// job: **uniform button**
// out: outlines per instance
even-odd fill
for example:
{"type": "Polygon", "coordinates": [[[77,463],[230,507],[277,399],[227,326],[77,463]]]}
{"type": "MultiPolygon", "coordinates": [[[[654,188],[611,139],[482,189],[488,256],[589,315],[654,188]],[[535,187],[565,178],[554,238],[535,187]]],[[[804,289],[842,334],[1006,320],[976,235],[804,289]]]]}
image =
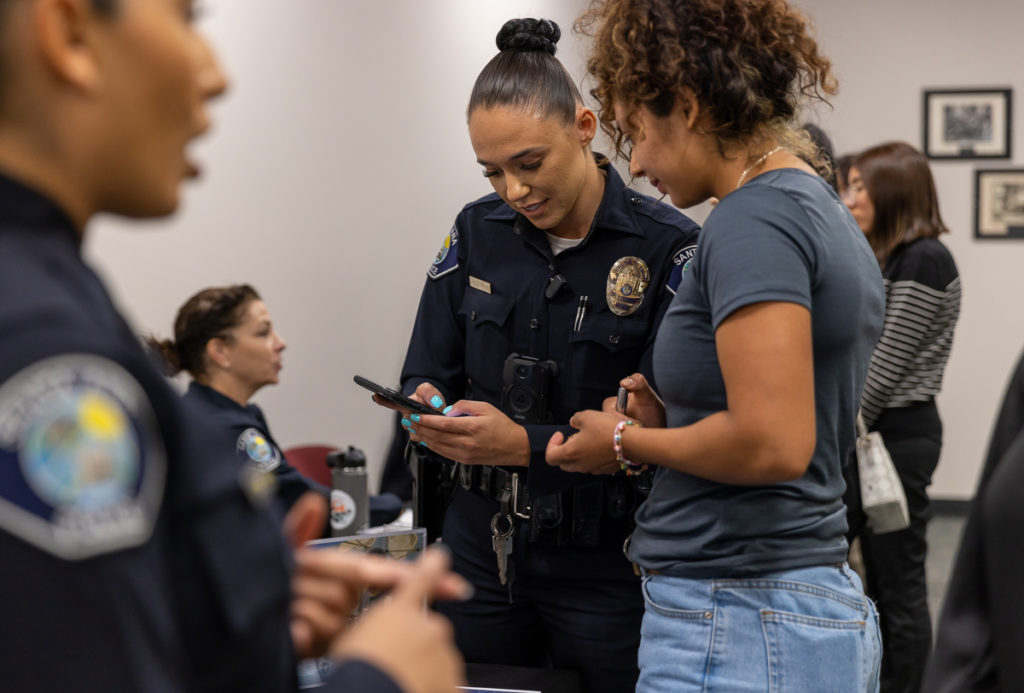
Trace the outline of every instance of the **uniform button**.
{"type": "Polygon", "coordinates": [[[554,271],[555,269],[555,268],[554,264],[549,264],[549,270],[554,271]]]}
{"type": "Polygon", "coordinates": [[[635,196],[631,198],[632,205],[633,204],[638,206],[642,204],[643,202],[642,198],[635,196]]]}
{"type": "Polygon", "coordinates": [[[618,344],[620,340],[620,336],[618,335],[612,334],[614,335],[610,335],[608,339],[610,343],[614,344],[618,344]]]}
{"type": "Polygon", "coordinates": [[[470,316],[470,318],[471,322],[475,322],[476,316],[476,311],[474,310],[472,310],[470,316]]]}
{"type": "Polygon", "coordinates": [[[538,319],[534,318],[530,320],[529,324],[529,328],[532,330],[537,330],[539,327],[539,323],[538,319]]]}
{"type": "Polygon", "coordinates": [[[520,228],[516,227],[514,228],[514,232],[516,235],[520,235],[522,234],[522,230],[520,228]]]}

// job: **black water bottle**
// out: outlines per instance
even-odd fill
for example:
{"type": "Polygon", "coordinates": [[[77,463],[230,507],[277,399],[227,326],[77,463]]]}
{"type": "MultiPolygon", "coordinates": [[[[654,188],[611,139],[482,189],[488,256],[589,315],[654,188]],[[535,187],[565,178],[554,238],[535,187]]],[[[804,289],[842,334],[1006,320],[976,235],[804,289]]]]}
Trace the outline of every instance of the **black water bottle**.
{"type": "Polygon", "coordinates": [[[361,450],[350,445],[347,450],[334,450],[327,455],[327,465],[331,468],[332,486],[330,498],[330,516],[331,536],[335,537],[355,534],[367,527],[369,522],[366,458],[361,450]]]}

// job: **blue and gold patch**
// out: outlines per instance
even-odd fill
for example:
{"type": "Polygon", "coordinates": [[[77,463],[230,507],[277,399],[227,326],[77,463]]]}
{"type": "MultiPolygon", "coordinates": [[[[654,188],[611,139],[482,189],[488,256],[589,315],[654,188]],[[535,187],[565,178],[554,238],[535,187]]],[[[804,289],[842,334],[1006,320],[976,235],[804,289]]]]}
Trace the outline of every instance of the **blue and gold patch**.
{"type": "Polygon", "coordinates": [[[81,559],[141,544],[149,537],[162,497],[166,467],[165,454],[148,399],[136,380],[117,363],[92,355],[67,355],[43,360],[16,374],[0,387],[0,527],[47,552],[68,559],[81,559]]]}
{"type": "Polygon", "coordinates": [[[450,273],[459,267],[457,245],[459,238],[458,231],[454,225],[445,239],[432,264],[427,273],[429,278],[433,279],[437,279],[450,273]]]}
{"type": "Polygon", "coordinates": [[[673,266],[666,284],[666,289],[674,295],[680,283],[687,272],[696,254],[698,246],[695,244],[680,249],[673,258],[673,266]]]}
{"type": "Polygon", "coordinates": [[[258,430],[254,428],[247,428],[238,438],[236,442],[236,450],[246,458],[247,462],[260,471],[269,472],[277,468],[281,460],[280,453],[274,445],[258,430]]]}

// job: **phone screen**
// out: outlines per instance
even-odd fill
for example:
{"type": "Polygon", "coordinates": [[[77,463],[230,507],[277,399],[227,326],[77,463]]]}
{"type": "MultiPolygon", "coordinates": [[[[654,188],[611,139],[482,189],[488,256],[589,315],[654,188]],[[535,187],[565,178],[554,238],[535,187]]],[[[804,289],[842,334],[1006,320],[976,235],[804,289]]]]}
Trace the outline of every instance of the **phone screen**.
{"type": "Polygon", "coordinates": [[[353,379],[355,383],[371,391],[399,407],[418,413],[436,415],[440,415],[441,411],[405,396],[398,391],[387,387],[382,386],[356,374],[353,379]]]}

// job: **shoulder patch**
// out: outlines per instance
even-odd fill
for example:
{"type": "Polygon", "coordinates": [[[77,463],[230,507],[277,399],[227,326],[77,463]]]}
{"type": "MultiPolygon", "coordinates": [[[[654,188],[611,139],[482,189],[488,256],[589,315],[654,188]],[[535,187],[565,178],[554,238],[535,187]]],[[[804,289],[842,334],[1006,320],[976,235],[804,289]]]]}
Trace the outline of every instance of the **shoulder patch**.
{"type": "Polygon", "coordinates": [[[82,353],[48,358],[20,371],[0,386],[0,528],[56,556],[67,559],[82,559],[142,544],[149,538],[162,499],[166,470],[166,455],[151,405],[141,386],[124,368],[109,359],[82,353]]]}
{"type": "Polygon", "coordinates": [[[696,254],[698,246],[695,243],[684,247],[677,251],[672,260],[673,265],[665,288],[675,296],[678,287],[689,268],[696,254]]]}
{"type": "Polygon", "coordinates": [[[433,262],[427,273],[429,278],[433,279],[437,279],[450,273],[458,268],[458,255],[457,246],[459,239],[459,234],[456,227],[452,226],[433,262]]]}
{"type": "Polygon", "coordinates": [[[248,428],[236,439],[236,450],[246,461],[250,465],[263,472],[269,472],[275,469],[280,465],[281,457],[280,453],[274,445],[256,428],[248,428]]]}

